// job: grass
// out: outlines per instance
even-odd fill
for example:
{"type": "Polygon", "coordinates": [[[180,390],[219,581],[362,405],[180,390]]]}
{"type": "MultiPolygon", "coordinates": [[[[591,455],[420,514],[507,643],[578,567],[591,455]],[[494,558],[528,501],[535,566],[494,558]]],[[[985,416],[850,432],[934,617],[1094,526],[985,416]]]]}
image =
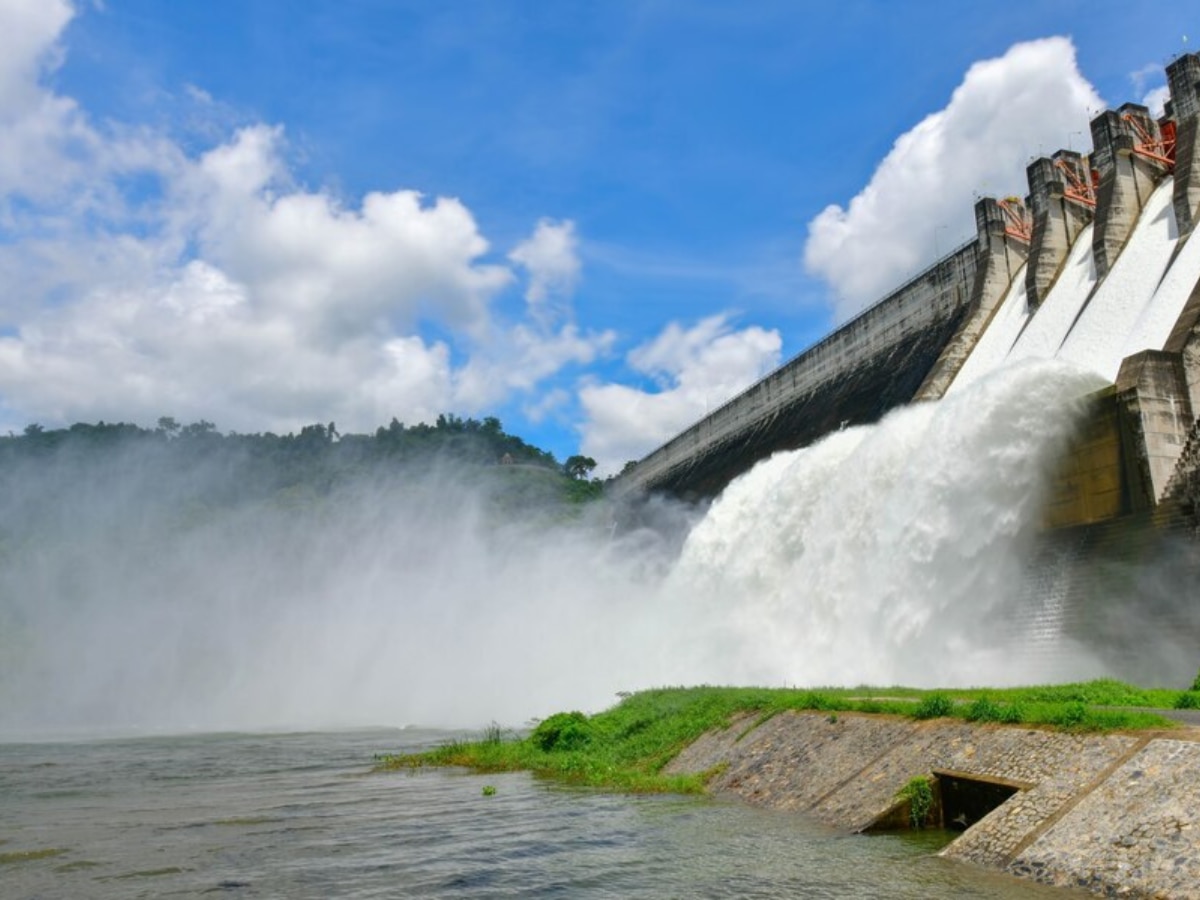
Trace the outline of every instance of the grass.
{"type": "Polygon", "coordinates": [[[933,780],[930,776],[922,775],[911,779],[896,793],[896,799],[905,800],[909,803],[909,817],[911,828],[915,830],[919,830],[925,827],[933,807],[933,780]]]}
{"type": "Polygon", "coordinates": [[[825,711],[836,725],[838,712],[878,713],[921,719],[951,717],[969,721],[1033,725],[1072,731],[1103,731],[1171,728],[1175,723],[1154,714],[1120,707],[1173,708],[1187,692],[1159,689],[1144,689],[1109,680],[1073,684],[1004,689],[922,690],[897,687],[811,690],[711,687],[654,689],[625,696],[617,706],[591,716],[578,712],[559,713],[544,720],[525,737],[504,731],[493,723],[477,741],[452,741],[422,754],[376,756],[378,770],[414,769],[426,766],[464,766],[480,772],[529,771],[577,784],[631,792],[701,793],[715,772],[668,776],[662,770],[677,753],[710,729],[727,726],[740,714],[755,716],[737,738],[741,739],[775,715],[786,710],[825,711]]]}
{"type": "Polygon", "coordinates": [[[33,861],[55,857],[68,852],[63,848],[45,848],[43,849],[0,853],[0,865],[33,861]]]}

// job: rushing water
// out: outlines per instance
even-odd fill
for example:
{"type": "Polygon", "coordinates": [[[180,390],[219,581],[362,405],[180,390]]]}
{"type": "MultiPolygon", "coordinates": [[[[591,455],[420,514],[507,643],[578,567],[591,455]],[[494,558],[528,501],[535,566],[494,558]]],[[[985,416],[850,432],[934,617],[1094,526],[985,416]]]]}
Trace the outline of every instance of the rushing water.
{"type": "MultiPolygon", "coordinates": [[[[732,484],[679,544],[650,530],[617,535],[606,521],[545,527],[497,519],[455,479],[351,486],[301,515],[266,507],[190,519],[161,497],[138,459],[115,459],[107,472],[33,473],[0,499],[0,520],[17,538],[0,548],[0,740],[123,729],[161,732],[416,723],[477,726],[491,717],[509,723],[567,708],[601,708],[619,691],[672,683],[981,683],[1098,675],[1103,668],[1080,649],[1057,645],[1051,672],[1020,656],[1013,606],[1052,466],[1083,406],[1079,400],[1144,343],[1159,346],[1200,270],[1200,245],[1192,239],[1163,277],[1177,234],[1161,187],[1121,258],[1097,290],[1083,232],[1051,297],[1034,312],[1017,284],[947,399],[898,410],[875,426],[841,431],[802,451],[775,455],[732,484]],[[62,500],[31,532],[27,525],[43,494],[62,500]]],[[[0,898],[170,897],[217,893],[249,897],[1031,897],[1040,889],[937,859],[938,836],[852,838],[791,815],[698,799],[617,796],[573,790],[520,775],[477,777],[448,771],[367,776],[372,753],[427,746],[433,732],[400,731],[208,736],[0,745],[0,898]]]]}
{"type": "Polygon", "coordinates": [[[219,896],[254,898],[499,897],[621,898],[786,897],[809,898],[1009,898],[1063,895],[933,856],[944,838],[941,834],[863,837],[828,830],[798,816],[700,798],[623,796],[573,789],[520,774],[476,776],[456,771],[368,774],[374,751],[426,746],[438,737],[426,731],[359,732],[276,735],[218,735],[50,744],[0,744],[0,895],[7,900],[219,896]]]}

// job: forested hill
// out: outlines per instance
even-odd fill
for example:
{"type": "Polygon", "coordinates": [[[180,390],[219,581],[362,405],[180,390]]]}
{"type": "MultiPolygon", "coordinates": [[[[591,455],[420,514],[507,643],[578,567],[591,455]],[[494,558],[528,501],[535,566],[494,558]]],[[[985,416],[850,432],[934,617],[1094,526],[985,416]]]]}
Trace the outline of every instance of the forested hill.
{"type": "Polygon", "coordinates": [[[263,498],[283,492],[323,493],[357,478],[396,475],[412,478],[435,471],[466,471],[481,477],[494,475],[511,484],[541,485],[536,495],[572,501],[598,496],[601,483],[587,478],[595,464],[591,459],[577,455],[560,464],[554,455],[505,432],[500,421],[492,416],[479,420],[441,414],[434,424],[405,425],[395,420],[371,434],[340,434],[334,423],[305,425],[296,435],[220,433],[212,422],[202,421],[184,425],[164,416],[153,429],[126,423],[79,423],[58,430],[30,424],[23,433],[0,436],[0,480],[28,476],[32,470],[82,473],[133,465],[158,480],[203,471],[209,499],[263,498]]]}

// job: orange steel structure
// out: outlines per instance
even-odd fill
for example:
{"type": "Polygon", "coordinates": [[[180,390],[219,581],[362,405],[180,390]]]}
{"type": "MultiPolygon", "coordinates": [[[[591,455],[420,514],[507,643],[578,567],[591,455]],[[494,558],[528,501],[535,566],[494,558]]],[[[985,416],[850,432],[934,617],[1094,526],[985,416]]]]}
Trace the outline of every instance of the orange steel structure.
{"type": "Polygon", "coordinates": [[[1128,113],[1121,118],[1131,126],[1137,136],[1133,150],[1136,154],[1163,164],[1170,171],[1174,170],[1175,160],[1176,136],[1175,122],[1168,120],[1163,123],[1157,135],[1138,118],[1128,113]]]}
{"type": "Polygon", "coordinates": [[[1065,198],[1092,208],[1096,207],[1095,182],[1096,173],[1092,173],[1092,179],[1082,175],[1080,171],[1060,159],[1055,161],[1055,166],[1065,175],[1066,185],[1063,195],[1065,198]]]}
{"type": "Polygon", "coordinates": [[[996,202],[1005,217],[1005,234],[1027,243],[1031,242],[1032,234],[1032,222],[1025,207],[1018,198],[1010,197],[996,202]]]}

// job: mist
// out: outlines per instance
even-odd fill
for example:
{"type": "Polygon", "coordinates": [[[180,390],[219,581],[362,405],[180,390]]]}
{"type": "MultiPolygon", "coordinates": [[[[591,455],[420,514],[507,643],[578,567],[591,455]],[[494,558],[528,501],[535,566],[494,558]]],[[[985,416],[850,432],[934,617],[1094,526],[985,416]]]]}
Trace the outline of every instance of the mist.
{"type": "Polygon", "coordinates": [[[1102,657],[1061,637],[1049,656],[1022,653],[1038,610],[1021,612],[1025,572],[1052,472],[1100,380],[1063,363],[1026,363],[998,372],[950,399],[899,409],[875,426],[845,429],[804,450],[778,454],[739,478],[705,510],[654,500],[641,508],[638,527],[605,500],[572,513],[559,504],[497,504],[498,483],[486,469],[440,466],[365,473],[322,492],[240,500],[231,494],[236,460],[215,457],[181,470],[154,447],[117,450],[89,461],[65,456],[5,473],[0,510],[0,736],[17,736],[406,725],[478,727],[493,720],[512,727],[563,709],[595,710],[611,705],[619,692],[672,684],[853,685],[867,683],[929,685],[1003,684],[1110,674],[1102,657]]]}
{"type": "Polygon", "coordinates": [[[5,732],[158,731],[420,724],[442,726],[521,721],[566,706],[601,707],[652,676],[655,635],[667,610],[650,602],[656,573],[664,566],[665,540],[635,531],[616,537],[598,505],[586,518],[554,520],[549,508],[507,517],[493,500],[496,484],[477,469],[425,465],[352,480],[319,497],[272,498],[269,502],[205,505],[203,499],[228,491],[229,464],[167,474],[161,453],[135,449],[108,456],[100,464],[66,460],[11,476],[2,514],[7,538],[0,578],[0,722],[5,732]]]}

